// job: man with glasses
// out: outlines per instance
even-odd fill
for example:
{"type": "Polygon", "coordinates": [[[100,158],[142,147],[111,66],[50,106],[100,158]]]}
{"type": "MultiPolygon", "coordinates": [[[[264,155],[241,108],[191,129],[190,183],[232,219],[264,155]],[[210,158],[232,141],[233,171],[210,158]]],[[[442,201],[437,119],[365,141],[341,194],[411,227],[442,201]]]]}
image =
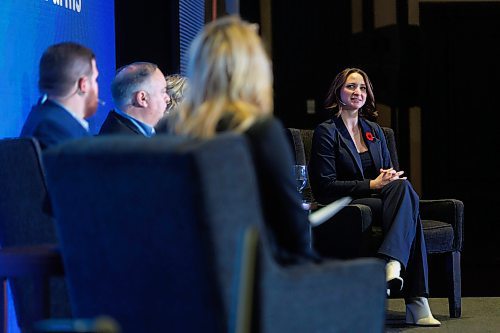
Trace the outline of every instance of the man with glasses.
{"type": "Polygon", "coordinates": [[[42,149],[58,144],[69,139],[90,136],[88,123],[85,119],[90,117],[96,113],[98,105],[98,87],[97,78],[99,73],[97,69],[94,52],[83,45],[71,42],[64,42],[53,45],[46,49],[40,60],[39,69],[39,90],[43,95],[38,104],[33,107],[26,120],[20,135],[22,137],[35,137],[39,142],[42,149]]]}

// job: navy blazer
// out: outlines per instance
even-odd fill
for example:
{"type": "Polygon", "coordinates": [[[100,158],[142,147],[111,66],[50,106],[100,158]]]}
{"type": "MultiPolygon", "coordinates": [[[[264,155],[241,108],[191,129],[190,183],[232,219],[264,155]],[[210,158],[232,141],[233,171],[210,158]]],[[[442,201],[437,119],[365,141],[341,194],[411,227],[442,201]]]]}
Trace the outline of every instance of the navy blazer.
{"type": "Polygon", "coordinates": [[[33,106],[25,122],[21,132],[20,137],[33,137],[37,139],[42,149],[58,144],[69,139],[73,139],[90,136],[88,132],[69,112],[59,105],[47,99],[44,103],[33,106]]]}
{"type": "Polygon", "coordinates": [[[131,120],[121,115],[112,109],[108,114],[99,131],[99,135],[108,134],[125,134],[140,135],[144,136],[144,135],[131,120]]]}
{"type": "MultiPolygon", "coordinates": [[[[320,124],[314,131],[309,166],[310,184],[315,197],[319,203],[326,204],[344,196],[350,196],[357,198],[370,196],[373,192],[369,186],[370,179],[365,179],[360,156],[350,135],[341,117],[335,117],[320,124]]],[[[360,117],[359,122],[361,126],[363,137],[376,169],[387,169],[392,167],[390,155],[382,128],[377,124],[360,117]]]]}

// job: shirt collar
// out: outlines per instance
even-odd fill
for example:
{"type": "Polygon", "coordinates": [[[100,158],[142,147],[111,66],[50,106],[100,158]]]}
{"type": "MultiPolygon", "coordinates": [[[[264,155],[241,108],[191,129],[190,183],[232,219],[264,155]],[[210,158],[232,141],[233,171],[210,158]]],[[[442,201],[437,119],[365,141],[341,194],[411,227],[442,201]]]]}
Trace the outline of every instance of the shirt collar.
{"type": "MultiPolygon", "coordinates": [[[[50,99],[50,101],[60,107],[71,115],[88,133],[89,131],[89,123],[83,118],[81,118],[76,115],[64,106],[56,101],[52,99],[50,99]]],[[[46,98],[41,98],[39,102],[41,104],[45,103],[48,99],[46,98]]]]}
{"type": "Polygon", "coordinates": [[[140,121],[136,119],[124,112],[117,108],[115,108],[115,112],[116,112],[122,116],[130,120],[142,134],[148,137],[155,135],[155,129],[151,126],[140,121]]]}

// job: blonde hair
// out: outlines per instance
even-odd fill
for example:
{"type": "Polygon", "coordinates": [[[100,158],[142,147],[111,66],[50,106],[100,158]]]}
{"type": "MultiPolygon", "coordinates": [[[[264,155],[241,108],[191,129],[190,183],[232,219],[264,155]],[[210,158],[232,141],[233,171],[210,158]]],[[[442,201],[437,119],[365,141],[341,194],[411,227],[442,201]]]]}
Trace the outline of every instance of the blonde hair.
{"type": "Polygon", "coordinates": [[[175,127],[177,133],[203,138],[208,138],[215,135],[221,120],[228,120],[226,130],[242,132],[252,125],[255,121],[272,113],[272,73],[270,61],[264,50],[261,40],[256,31],[256,26],[242,20],[237,16],[227,16],[206,25],[203,31],[196,37],[191,46],[188,67],[189,88],[177,117],[175,127]]]}
{"type": "Polygon", "coordinates": [[[173,74],[165,76],[167,93],[170,98],[170,102],[167,107],[167,112],[176,112],[184,98],[185,92],[188,87],[187,78],[184,76],[177,74],[173,74]]]}

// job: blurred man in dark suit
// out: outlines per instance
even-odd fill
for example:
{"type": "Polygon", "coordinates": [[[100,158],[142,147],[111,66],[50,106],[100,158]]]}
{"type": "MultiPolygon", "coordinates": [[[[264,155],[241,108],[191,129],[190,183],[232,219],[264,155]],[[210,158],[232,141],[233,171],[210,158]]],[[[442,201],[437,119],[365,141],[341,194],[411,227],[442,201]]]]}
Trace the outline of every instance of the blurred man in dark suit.
{"type": "Polygon", "coordinates": [[[39,66],[39,88],[43,96],[30,112],[21,131],[20,137],[36,137],[43,149],[70,139],[89,136],[87,119],[96,113],[98,105],[98,87],[97,78],[99,73],[96,64],[95,56],[92,50],[82,45],[71,42],[63,42],[49,47],[42,55],[39,66]]]}
{"type": "Polygon", "coordinates": [[[146,62],[135,62],[119,69],[111,85],[111,90],[114,103],[116,108],[109,113],[100,130],[99,134],[128,134],[143,135],[149,137],[155,134],[154,127],[163,116],[166,111],[170,98],[166,90],[166,81],[164,75],[157,65],[146,62]]]}

